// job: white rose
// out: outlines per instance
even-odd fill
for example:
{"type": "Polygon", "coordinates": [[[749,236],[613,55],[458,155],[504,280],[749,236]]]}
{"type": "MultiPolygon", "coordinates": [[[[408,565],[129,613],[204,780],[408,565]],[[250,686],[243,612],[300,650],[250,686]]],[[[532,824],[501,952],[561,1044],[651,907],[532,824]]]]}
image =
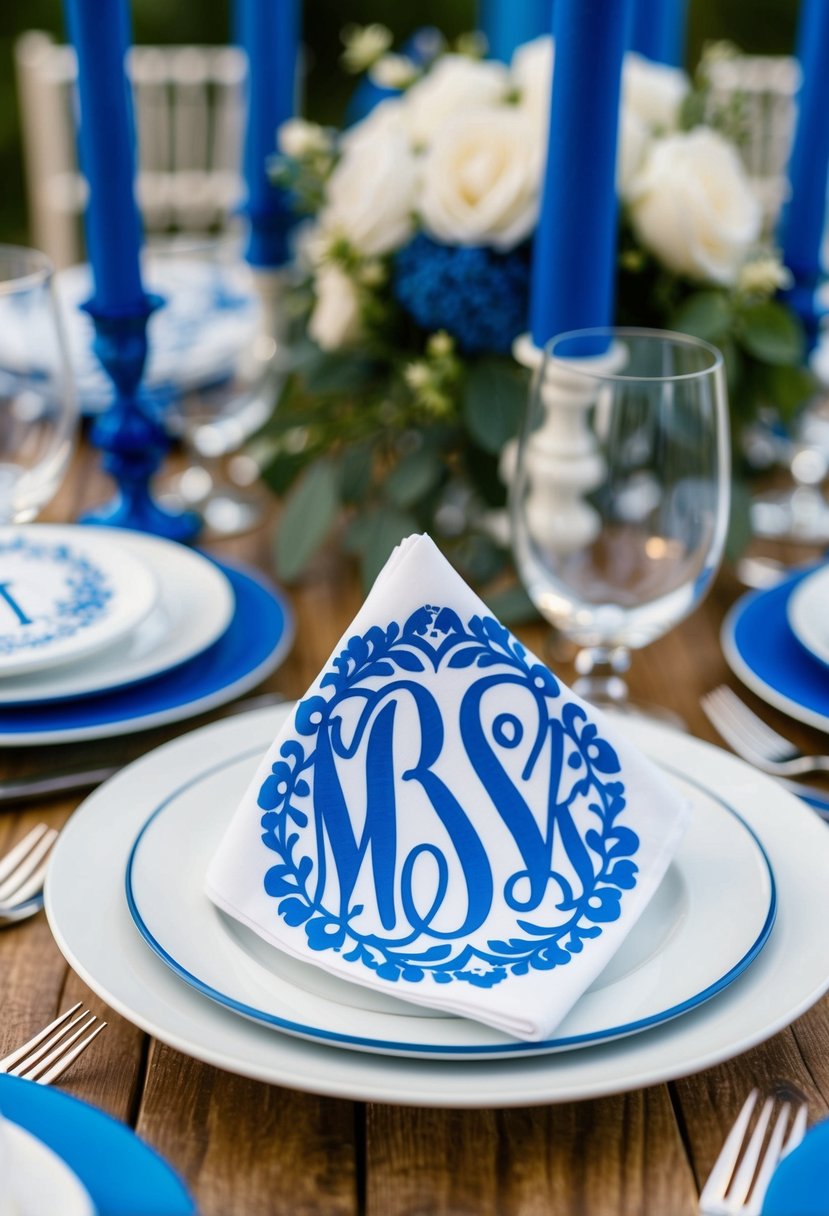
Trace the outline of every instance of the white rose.
{"type": "Polygon", "coordinates": [[[650,140],[649,132],[646,126],[636,115],[629,111],[621,110],[619,126],[616,177],[617,193],[623,198],[627,198],[645,159],[646,153],[650,140]]]}
{"type": "Polygon", "coordinates": [[[329,179],[326,188],[326,202],[318,217],[325,233],[344,236],[358,253],[369,256],[381,256],[406,243],[412,231],[412,216],[417,204],[417,165],[403,133],[392,126],[378,127],[373,133],[351,141],[329,179]]]}
{"type": "Polygon", "coordinates": [[[364,118],[344,130],[339,137],[339,147],[343,153],[351,151],[358,144],[371,141],[379,137],[395,134],[407,140],[408,136],[404,118],[402,100],[395,98],[388,98],[375,105],[364,118]]]}
{"type": "Polygon", "coordinates": [[[278,130],[277,145],[279,150],[283,155],[293,159],[302,159],[307,156],[330,151],[332,142],[329,132],[318,124],[296,117],[287,120],[281,124],[278,130]]]}
{"type": "Polygon", "coordinates": [[[510,70],[511,83],[518,96],[518,104],[537,124],[541,131],[546,131],[548,126],[554,62],[554,44],[551,35],[546,35],[520,45],[514,53],[510,70]]]}
{"type": "Polygon", "coordinates": [[[651,61],[631,51],[625,57],[622,81],[622,108],[631,112],[651,130],[673,131],[677,126],[680,108],[690,86],[688,78],[681,70],[651,61]]]}
{"type": "Polygon", "coordinates": [[[308,333],[322,350],[334,351],[356,340],[360,335],[360,312],[358,292],[351,278],[337,264],[325,264],[318,269],[314,285],[316,303],[308,324],[308,333]]]}
{"type": "Polygon", "coordinates": [[[477,107],[498,104],[508,93],[509,81],[506,66],[496,61],[476,61],[460,55],[448,54],[439,59],[434,67],[408,90],[403,99],[404,117],[413,145],[418,148],[427,145],[448,119],[477,107]]]}
{"type": "Polygon", "coordinates": [[[486,111],[476,111],[447,122],[435,139],[424,159],[420,212],[424,228],[429,234],[446,243],[471,245],[484,244],[506,251],[530,235],[537,221],[543,151],[537,133],[516,108],[505,107],[486,111]]]}
{"type": "Polygon", "coordinates": [[[733,283],[746,254],[759,237],[762,218],[760,203],[750,189],[744,169],[733,146],[711,128],[699,127],[687,133],[676,134],[653,141],[642,169],[630,188],[629,201],[632,223],[642,244],[656,254],[669,269],[692,278],[726,284],[733,283]]]}

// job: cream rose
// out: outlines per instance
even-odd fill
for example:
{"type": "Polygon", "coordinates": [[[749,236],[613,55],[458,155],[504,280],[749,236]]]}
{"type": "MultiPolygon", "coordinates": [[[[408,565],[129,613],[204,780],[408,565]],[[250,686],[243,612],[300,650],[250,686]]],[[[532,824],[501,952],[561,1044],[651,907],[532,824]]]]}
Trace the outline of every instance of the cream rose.
{"type": "Polygon", "coordinates": [[[656,254],[669,269],[692,278],[726,284],[733,283],[748,251],[760,235],[762,215],[760,204],[751,190],[744,170],[734,147],[711,128],[700,127],[688,132],[665,137],[653,141],[642,169],[629,190],[629,204],[632,223],[642,244],[656,254]]]}
{"type": "Polygon", "coordinates": [[[446,123],[424,158],[420,211],[424,229],[440,241],[456,244],[487,244],[506,251],[528,236],[534,228],[538,213],[543,150],[536,131],[515,108],[505,107],[469,113],[446,123]]]}
{"type": "Polygon", "coordinates": [[[494,61],[477,61],[461,55],[447,54],[439,59],[433,68],[407,91],[402,102],[404,119],[411,141],[416,148],[426,147],[448,119],[476,108],[498,104],[506,95],[509,89],[509,79],[506,66],[494,61]]]}
{"type": "Polygon", "coordinates": [[[550,35],[537,38],[518,47],[513,56],[510,69],[511,83],[518,97],[519,106],[542,132],[546,132],[548,126],[554,62],[554,42],[550,35]]]}
{"type": "Polygon", "coordinates": [[[627,198],[643,164],[650,140],[650,136],[646,125],[630,111],[622,110],[619,123],[616,180],[617,193],[623,198],[627,198]]]}
{"type": "Polygon", "coordinates": [[[667,132],[676,129],[680,108],[690,86],[688,78],[681,70],[653,62],[631,51],[625,58],[622,81],[622,108],[634,115],[652,131],[658,130],[667,132]]]}
{"type": "Polygon", "coordinates": [[[308,324],[308,333],[320,348],[326,351],[334,351],[357,340],[360,335],[360,312],[358,291],[351,278],[337,264],[323,264],[317,271],[314,284],[316,303],[308,324]]]}
{"type": "Polygon", "coordinates": [[[417,205],[417,166],[405,136],[392,119],[384,125],[378,123],[360,136],[353,135],[327,183],[325,204],[319,216],[321,228],[327,235],[344,237],[359,254],[380,257],[407,242],[412,230],[412,217],[417,205]]]}

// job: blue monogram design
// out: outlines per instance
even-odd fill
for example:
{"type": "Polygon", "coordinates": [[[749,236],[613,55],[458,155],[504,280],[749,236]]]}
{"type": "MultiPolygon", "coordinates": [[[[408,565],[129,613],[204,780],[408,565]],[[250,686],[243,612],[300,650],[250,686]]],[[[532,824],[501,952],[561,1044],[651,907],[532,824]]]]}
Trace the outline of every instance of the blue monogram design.
{"type": "Polygon", "coordinates": [[[107,575],[82,554],[72,551],[67,545],[36,542],[22,535],[0,543],[0,571],[4,555],[19,557],[35,564],[41,562],[58,567],[62,578],[62,590],[49,605],[48,613],[43,617],[43,605],[35,612],[27,602],[25,588],[19,589],[17,579],[0,580],[0,612],[5,623],[0,630],[0,655],[5,656],[45,646],[59,639],[69,637],[100,619],[107,609],[113,593],[107,575]]]}
{"type": "Polygon", "coordinates": [[[297,706],[294,737],[287,739],[258,793],[264,844],[279,858],[266,872],[263,884],[285,925],[303,929],[312,951],[331,951],[389,981],[450,983],[457,980],[488,988],[513,975],[565,965],[620,914],[623,891],[636,887],[638,835],[620,822],[626,803],[618,756],[577,704],[563,702],[558,682],[494,618],[473,616],[466,624],[450,609],[425,605],[401,626],[395,622],[351,638],[321,681],[321,691],[297,706]]]}

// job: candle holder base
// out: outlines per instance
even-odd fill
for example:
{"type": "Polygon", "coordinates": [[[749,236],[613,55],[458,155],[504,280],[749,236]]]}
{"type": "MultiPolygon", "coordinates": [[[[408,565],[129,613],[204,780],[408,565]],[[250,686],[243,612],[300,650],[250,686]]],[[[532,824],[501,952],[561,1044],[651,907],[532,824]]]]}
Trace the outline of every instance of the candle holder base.
{"type": "Polygon", "coordinates": [[[77,521],[82,524],[116,527],[145,532],[171,540],[184,543],[193,540],[202,529],[203,521],[197,513],[192,511],[173,512],[167,511],[146,494],[132,497],[119,493],[111,501],[82,514],[77,521]]]}

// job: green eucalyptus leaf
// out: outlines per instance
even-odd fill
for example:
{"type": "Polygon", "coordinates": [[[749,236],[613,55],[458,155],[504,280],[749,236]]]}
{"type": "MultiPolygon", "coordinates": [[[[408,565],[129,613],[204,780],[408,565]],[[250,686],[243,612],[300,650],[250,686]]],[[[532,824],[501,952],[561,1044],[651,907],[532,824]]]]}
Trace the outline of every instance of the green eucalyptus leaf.
{"type": "Polygon", "coordinates": [[[747,351],[765,363],[780,365],[795,365],[803,361],[805,345],[802,328],[792,313],[777,301],[769,300],[743,306],[736,315],[736,331],[740,341],[747,351]]]}
{"type": "Polygon", "coordinates": [[[403,508],[415,506],[435,488],[443,474],[443,462],[434,452],[421,449],[402,458],[385,480],[385,495],[395,506],[403,508]]]}
{"type": "Polygon", "coordinates": [[[669,319],[668,328],[687,334],[715,343],[725,337],[731,325],[732,316],[727,295],[723,291],[713,290],[697,291],[689,296],[680,307],[669,319]]]}
{"type": "Polygon", "coordinates": [[[529,388],[528,377],[525,371],[506,359],[481,359],[469,368],[463,395],[463,414],[466,425],[474,440],[486,451],[492,454],[498,454],[507,442],[517,434],[526,404],[529,388]]]}
{"type": "Polygon", "coordinates": [[[816,392],[817,384],[813,375],[807,368],[798,366],[772,366],[765,369],[764,386],[768,400],[784,419],[791,418],[816,392]]]}
{"type": "Polygon", "coordinates": [[[414,516],[406,512],[392,509],[382,509],[363,517],[360,530],[361,572],[364,590],[368,592],[392,551],[401,540],[419,530],[418,522],[414,516]]]}
{"type": "Polygon", "coordinates": [[[358,442],[350,445],[342,454],[341,477],[341,497],[345,503],[361,503],[372,487],[372,479],[374,456],[373,444],[368,441],[362,443],[358,442]]]}
{"type": "Polygon", "coordinates": [[[506,625],[524,623],[538,620],[538,612],[522,585],[516,583],[484,597],[486,605],[497,619],[506,625]]]}
{"type": "Polygon", "coordinates": [[[751,497],[747,485],[740,479],[734,478],[732,482],[731,493],[731,505],[725,549],[726,555],[730,561],[736,562],[748,546],[752,536],[752,531],[750,515],[751,497]]]}
{"type": "Polygon", "coordinates": [[[339,471],[335,463],[328,459],[321,459],[310,465],[287,499],[279,523],[276,542],[276,568],[279,577],[288,582],[297,578],[325,539],[335,519],[339,506],[339,471]]]}
{"type": "Polygon", "coordinates": [[[308,363],[303,369],[304,386],[308,393],[314,395],[358,393],[367,390],[372,383],[375,369],[373,363],[360,354],[327,354],[317,361],[308,363]]]}

